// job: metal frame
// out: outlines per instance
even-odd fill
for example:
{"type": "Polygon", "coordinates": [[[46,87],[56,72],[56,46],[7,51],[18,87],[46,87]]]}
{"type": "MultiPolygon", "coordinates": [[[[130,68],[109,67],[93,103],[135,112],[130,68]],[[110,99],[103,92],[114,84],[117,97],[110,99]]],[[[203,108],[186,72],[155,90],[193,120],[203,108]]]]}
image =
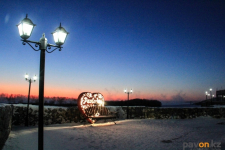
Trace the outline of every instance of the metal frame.
{"type": "Polygon", "coordinates": [[[47,43],[47,39],[45,38],[45,34],[43,33],[42,37],[39,42],[32,41],[24,39],[21,39],[23,45],[29,44],[28,45],[35,51],[41,51],[40,54],[40,63],[39,80],[39,109],[38,126],[38,150],[43,150],[44,148],[44,124],[43,120],[44,112],[44,82],[45,64],[45,50],[47,53],[51,53],[57,49],[59,49],[60,52],[62,48],[61,45],[55,45],[49,44],[47,43]],[[35,49],[31,44],[35,44],[35,47],[38,47],[39,45],[39,49],[35,49]],[[51,51],[46,50],[48,49],[51,50],[51,47],[57,47],[51,51]]]}
{"type": "Polygon", "coordinates": [[[127,119],[130,119],[128,118],[129,114],[129,105],[128,107],[129,103],[128,105],[129,101],[129,94],[132,94],[133,92],[132,88],[130,91],[124,90],[124,93],[128,94],[127,108],[127,119]]]}
{"type": "Polygon", "coordinates": [[[20,33],[21,32],[23,32],[23,34],[20,35],[23,46],[24,45],[28,44],[34,51],[41,51],[40,54],[40,62],[39,81],[39,114],[38,133],[38,150],[43,150],[44,148],[44,144],[43,123],[44,105],[44,81],[45,63],[45,50],[47,53],[51,53],[58,49],[59,49],[60,52],[62,48],[61,45],[63,45],[65,41],[67,36],[69,33],[62,27],[60,22],[60,26],[52,33],[61,31],[65,33],[66,35],[64,40],[63,43],[58,41],[57,43],[56,41],[56,45],[50,44],[47,43],[47,38],[46,40],[44,32],[42,36],[39,41],[39,42],[27,40],[30,37],[33,30],[34,26],[36,26],[27,16],[29,15],[26,15],[26,19],[25,17],[17,26],[19,27],[20,24],[28,24],[33,26],[33,27],[29,36],[25,34],[24,34],[23,30],[21,31],[19,30],[22,28],[18,28],[20,33]],[[47,51],[51,49],[51,47],[55,47],[56,48],[50,51],[47,51]],[[35,47],[31,45],[31,44],[35,44],[35,47]],[[38,47],[39,45],[39,49],[34,48],[37,47],[38,47]]]}
{"type": "Polygon", "coordinates": [[[33,80],[30,78],[31,79],[25,78],[25,80],[29,82],[29,86],[28,97],[27,110],[26,118],[25,122],[25,126],[29,126],[29,105],[30,97],[31,83],[35,82],[37,80],[33,80]]]}
{"type": "MultiPolygon", "coordinates": [[[[40,47],[41,43],[39,42],[27,40],[21,39],[22,42],[23,40],[22,44],[24,45],[28,44],[34,51],[39,51],[42,49],[38,48],[40,49],[35,49],[30,43],[36,44],[35,45],[35,47],[39,47],[38,46],[40,47]]],[[[60,45],[47,44],[46,52],[49,53],[51,53],[56,50],[59,49],[60,52],[63,47],[60,46],[62,45],[60,45]],[[56,47],[54,50],[50,51],[48,51],[47,48],[50,50],[52,47],[56,47]]]]}

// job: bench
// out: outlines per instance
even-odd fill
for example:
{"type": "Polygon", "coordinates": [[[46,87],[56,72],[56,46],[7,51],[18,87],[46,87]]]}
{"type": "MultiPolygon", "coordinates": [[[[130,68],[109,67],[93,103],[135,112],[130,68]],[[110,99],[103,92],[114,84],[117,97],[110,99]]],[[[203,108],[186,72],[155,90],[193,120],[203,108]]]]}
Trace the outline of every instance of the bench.
{"type": "Polygon", "coordinates": [[[94,123],[99,120],[104,119],[106,123],[107,118],[108,119],[110,119],[116,124],[115,120],[116,120],[117,113],[115,112],[110,112],[109,109],[103,106],[93,106],[89,107],[85,109],[86,115],[87,115],[85,119],[87,118],[92,120],[93,124],[94,123]]]}
{"type": "Polygon", "coordinates": [[[102,94],[98,93],[97,93],[84,92],[79,95],[77,104],[78,104],[79,111],[80,111],[82,115],[83,121],[86,119],[88,122],[92,124],[101,119],[104,119],[105,121],[108,119],[110,119],[116,124],[114,119],[116,119],[117,113],[115,112],[110,112],[108,108],[104,107],[104,98],[102,94]]]}

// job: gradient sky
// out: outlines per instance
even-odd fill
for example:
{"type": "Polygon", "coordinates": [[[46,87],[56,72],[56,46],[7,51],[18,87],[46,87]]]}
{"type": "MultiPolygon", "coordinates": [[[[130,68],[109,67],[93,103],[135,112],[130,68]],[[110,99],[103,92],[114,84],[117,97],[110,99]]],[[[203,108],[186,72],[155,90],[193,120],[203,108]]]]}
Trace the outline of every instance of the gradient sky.
{"type": "MultiPolygon", "coordinates": [[[[106,100],[123,100],[127,99],[127,95],[122,92],[124,88],[133,88],[134,92],[129,98],[140,98],[164,100],[174,100],[178,101],[189,100],[201,100],[205,99],[205,91],[212,87],[214,95],[216,90],[225,89],[225,72],[224,68],[225,60],[225,1],[213,0],[188,0],[184,1],[176,0],[80,0],[67,1],[61,0],[56,1],[40,0],[35,1],[11,0],[1,1],[0,10],[1,25],[0,32],[0,50],[0,93],[17,94],[27,95],[28,91],[28,83],[24,79],[25,72],[32,76],[36,74],[39,76],[40,52],[35,51],[28,45],[23,46],[16,25],[27,15],[36,25],[29,40],[38,41],[44,32],[49,43],[54,44],[53,38],[51,34],[60,24],[70,33],[68,36],[61,52],[57,51],[50,54],[46,53],[45,78],[45,96],[57,96],[77,98],[80,93],[85,91],[102,93],[106,100]]],[[[39,82],[34,82],[31,88],[31,95],[38,95],[38,90],[39,82]]]]}

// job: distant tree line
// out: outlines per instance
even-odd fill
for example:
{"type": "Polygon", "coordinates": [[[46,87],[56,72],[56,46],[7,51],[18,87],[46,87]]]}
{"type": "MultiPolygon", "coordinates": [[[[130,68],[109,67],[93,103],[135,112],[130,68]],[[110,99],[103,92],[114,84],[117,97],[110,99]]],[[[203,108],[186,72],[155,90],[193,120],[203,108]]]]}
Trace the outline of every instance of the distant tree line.
{"type": "MultiPolygon", "coordinates": [[[[44,103],[45,105],[60,106],[76,106],[77,104],[77,99],[65,97],[46,97],[43,99],[45,99],[44,103]]],[[[28,100],[28,97],[23,95],[15,94],[6,94],[2,93],[1,95],[0,93],[0,103],[17,104],[21,103],[22,104],[27,104],[28,100]]],[[[37,105],[38,105],[39,101],[39,100],[38,96],[32,96],[31,94],[30,99],[30,104],[37,105]]]]}
{"type": "Polygon", "coordinates": [[[215,98],[205,100],[199,101],[201,102],[196,102],[195,105],[202,105],[200,106],[205,107],[213,105],[225,105],[225,101],[219,100],[215,97],[215,98]]]}
{"type": "Polygon", "coordinates": [[[139,106],[154,107],[161,107],[162,105],[162,103],[161,102],[157,100],[153,100],[141,99],[135,98],[137,99],[132,99],[128,101],[127,100],[125,101],[105,101],[105,105],[108,106],[139,106]]]}
{"type": "MultiPolygon", "coordinates": [[[[139,106],[156,107],[160,107],[162,106],[161,102],[157,100],[153,100],[141,99],[135,98],[137,99],[132,99],[128,101],[105,101],[105,105],[108,106],[139,106]]],[[[45,97],[44,105],[57,106],[77,106],[77,99],[65,97],[45,97]]],[[[27,104],[28,100],[28,97],[23,95],[15,94],[6,94],[2,93],[1,95],[0,93],[0,103],[17,104],[27,104]]],[[[39,104],[38,96],[32,96],[31,94],[30,99],[30,104],[37,105],[39,104]]]]}

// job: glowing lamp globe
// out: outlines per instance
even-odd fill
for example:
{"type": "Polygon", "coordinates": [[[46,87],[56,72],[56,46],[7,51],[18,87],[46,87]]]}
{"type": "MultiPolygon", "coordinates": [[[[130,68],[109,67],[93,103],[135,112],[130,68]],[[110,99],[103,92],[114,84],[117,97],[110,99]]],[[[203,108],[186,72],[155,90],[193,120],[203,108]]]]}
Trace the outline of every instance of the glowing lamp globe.
{"type": "Polygon", "coordinates": [[[36,75],[33,77],[34,83],[37,79],[37,76],[36,75]]]}
{"type": "Polygon", "coordinates": [[[69,33],[62,27],[61,26],[61,22],[60,25],[52,34],[53,34],[54,42],[57,43],[55,44],[60,46],[63,45],[65,41],[67,36],[69,33]]]}
{"type": "Polygon", "coordinates": [[[29,18],[27,18],[28,15],[25,16],[27,17],[25,18],[17,25],[18,27],[20,37],[25,40],[29,38],[30,37],[32,32],[35,25],[29,18]]]}
{"type": "Polygon", "coordinates": [[[25,76],[25,80],[27,80],[29,76],[28,75],[27,73],[25,76]]]}

